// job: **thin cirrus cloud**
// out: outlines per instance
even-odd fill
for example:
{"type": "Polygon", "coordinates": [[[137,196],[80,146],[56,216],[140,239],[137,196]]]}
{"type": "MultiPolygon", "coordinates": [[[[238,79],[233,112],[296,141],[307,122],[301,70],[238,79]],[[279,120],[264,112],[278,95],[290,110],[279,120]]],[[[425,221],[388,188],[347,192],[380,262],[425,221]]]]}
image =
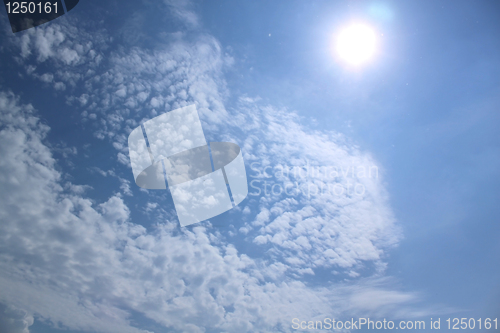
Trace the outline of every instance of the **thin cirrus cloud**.
{"type": "MultiPolygon", "coordinates": [[[[1,121],[10,125],[1,131],[1,164],[2,188],[10,189],[1,193],[2,230],[0,279],[3,290],[0,301],[19,310],[62,325],[66,328],[104,332],[146,332],[131,321],[130,309],[165,327],[184,332],[203,332],[205,328],[230,331],[289,330],[291,319],[299,314],[309,318],[337,315],[353,315],[367,311],[367,304],[360,304],[359,299],[369,294],[382,296],[385,301],[376,304],[380,311],[399,307],[401,316],[422,312],[413,304],[419,299],[415,294],[390,289],[391,282],[384,278],[384,251],[396,245],[401,236],[393,216],[380,178],[359,178],[366,192],[361,196],[324,194],[311,196],[302,193],[292,197],[259,195],[249,198],[234,226],[233,238],[211,229],[209,224],[178,232],[172,220],[158,219],[155,228],[148,231],[131,214],[131,206],[117,193],[97,205],[81,191],[71,191],[72,186],[63,186],[63,173],[57,170],[57,162],[44,142],[49,127],[40,123],[36,111],[10,92],[0,94],[1,121]],[[312,276],[317,268],[327,268],[355,279],[350,283],[330,283],[325,287],[312,287],[301,281],[303,275],[312,276]],[[257,258],[237,250],[230,239],[237,239],[266,254],[257,258]],[[372,276],[359,277],[370,264],[378,268],[372,276]]],[[[131,48],[126,51],[107,50],[104,41],[111,39],[102,31],[95,34],[75,28],[65,29],[63,20],[58,24],[32,29],[13,42],[27,74],[58,89],[64,83],[68,103],[81,112],[83,121],[92,124],[94,135],[115,147],[117,161],[125,165],[119,179],[129,172],[126,139],[130,131],[146,119],[195,102],[210,139],[240,143],[246,163],[266,167],[317,165],[347,168],[353,165],[367,167],[377,164],[373,158],[336,133],[315,132],[302,126],[296,114],[245,96],[232,108],[224,108],[225,85],[222,71],[233,63],[231,57],[223,54],[217,39],[205,35],[192,42],[180,41],[152,50],[131,48]],[[50,62],[54,67],[53,73],[42,72],[40,64],[50,62]]],[[[273,176],[272,180],[280,184],[297,183],[297,188],[342,183],[345,179],[308,179],[286,175],[273,176]]],[[[148,204],[148,213],[155,212],[157,217],[164,213],[159,204],[148,204]]],[[[159,198],[148,194],[153,201],[159,198]]]]}

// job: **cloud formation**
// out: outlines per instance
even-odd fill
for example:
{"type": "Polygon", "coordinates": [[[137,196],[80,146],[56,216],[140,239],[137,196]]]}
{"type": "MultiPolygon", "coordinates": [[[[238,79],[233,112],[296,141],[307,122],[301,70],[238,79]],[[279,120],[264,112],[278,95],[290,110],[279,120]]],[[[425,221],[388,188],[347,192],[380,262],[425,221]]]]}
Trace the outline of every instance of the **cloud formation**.
{"type": "MultiPolygon", "coordinates": [[[[294,112],[265,104],[257,98],[242,96],[235,105],[224,107],[229,91],[223,79],[223,72],[233,62],[213,36],[201,35],[190,41],[180,39],[153,49],[130,48],[110,51],[105,45],[111,38],[101,31],[93,33],[67,27],[63,20],[58,24],[32,29],[14,43],[18,49],[17,59],[29,76],[53,86],[56,91],[67,89],[67,102],[81,112],[83,122],[92,123],[94,135],[115,148],[122,170],[102,173],[117,177],[125,194],[132,196],[138,189],[130,185],[123,175],[130,172],[126,139],[131,130],[150,117],[193,103],[197,104],[208,141],[230,141],[240,144],[251,180],[268,180],[283,186],[291,184],[304,191],[296,195],[262,193],[249,199],[227,231],[219,230],[206,223],[191,229],[179,230],[174,217],[158,204],[159,197],[150,192],[143,209],[155,219],[155,227],[149,231],[131,216],[131,208],[120,194],[113,195],[99,203],[84,195],[77,185],[62,181],[63,175],[45,141],[49,127],[41,123],[33,107],[22,103],[13,93],[0,93],[0,152],[4,157],[0,162],[0,187],[8,190],[0,192],[0,284],[6,292],[0,295],[0,301],[20,309],[28,316],[39,317],[66,328],[104,332],[144,332],[130,316],[135,312],[173,330],[185,332],[203,332],[210,329],[229,332],[290,331],[291,319],[299,315],[311,319],[371,312],[384,313],[398,305],[401,315],[413,313],[417,295],[388,288],[392,281],[383,278],[385,250],[396,245],[401,236],[391,212],[381,178],[355,178],[365,189],[362,195],[328,193],[316,196],[306,192],[312,186],[345,185],[349,177],[298,177],[291,174],[275,174],[280,167],[331,166],[346,170],[351,166],[368,168],[377,164],[373,158],[338,133],[317,132],[301,125],[301,118],[294,112]],[[325,270],[334,277],[320,286],[305,281],[315,276],[318,270],[325,270]],[[252,164],[259,170],[268,166],[269,179],[255,175],[252,164]],[[359,301],[369,296],[377,296],[378,302],[368,303],[359,301]],[[42,64],[54,66],[54,72],[42,72],[42,64]],[[242,242],[249,251],[238,250],[242,242]]],[[[186,16],[188,5],[176,8],[179,17],[186,16]]],[[[197,17],[186,20],[198,25],[197,17]]]]}
{"type": "Polygon", "coordinates": [[[3,304],[0,304],[0,331],[8,333],[29,333],[29,327],[33,324],[34,320],[33,316],[31,316],[25,311],[17,309],[12,306],[7,306],[3,304]]]}
{"type": "Polygon", "coordinates": [[[0,151],[5,157],[0,165],[1,187],[10,190],[2,193],[0,208],[2,213],[0,279],[3,291],[1,301],[65,328],[106,332],[143,332],[131,325],[129,308],[165,326],[184,332],[203,332],[207,326],[229,331],[251,331],[286,326],[288,318],[298,311],[311,317],[321,313],[333,313],[335,304],[325,293],[326,289],[314,290],[299,281],[275,279],[283,277],[277,265],[265,266],[243,254],[238,254],[233,245],[223,242],[205,228],[199,227],[179,233],[174,223],[160,225],[153,233],[149,233],[141,226],[130,222],[129,210],[120,197],[114,196],[101,204],[93,205],[90,200],[73,193],[64,191],[60,184],[61,174],[55,170],[56,162],[43,141],[48,130],[33,113],[33,106],[20,104],[17,97],[10,93],[0,93],[0,118],[5,127],[0,132],[0,151]]]}

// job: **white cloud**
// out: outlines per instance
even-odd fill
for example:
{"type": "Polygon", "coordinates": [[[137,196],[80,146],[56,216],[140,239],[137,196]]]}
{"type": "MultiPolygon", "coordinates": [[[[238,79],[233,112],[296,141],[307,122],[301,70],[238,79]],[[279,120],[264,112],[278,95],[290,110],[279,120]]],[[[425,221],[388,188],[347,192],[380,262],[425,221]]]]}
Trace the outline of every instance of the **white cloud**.
{"type": "MultiPolygon", "coordinates": [[[[25,66],[26,73],[48,83],[54,82],[54,89],[59,90],[66,90],[67,84],[74,86],[83,78],[89,76],[94,68],[98,67],[103,58],[103,53],[111,39],[104,34],[99,32],[88,33],[83,30],[78,30],[75,26],[77,20],[74,16],[71,21],[65,17],[61,17],[55,23],[32,28],[15,35],[11,34],[7,35],[13,45],[19,47],[19,56],[14,58],[19,62],[23,63],[32,62],[39,64],[44,63],[55,67],[54,73],[37,73],[38,67],[31,64],[25,66]],[[86,64],[85,69],[80,66],[80,72],[76,71],[77,65],[86,64]]],[[[84,22],[80,22],[80,27],[84,22]]]]}
{"type": "Polygon", "coordinates": [[[130,181],[126,179],[119,177],[120,185],[121,183],[120,188],[125,195],[129,196],[133,196],[133,193],[130,187],[130,181]]]}
{"type": "Polygon", "coordinates": [[[53,75],[51,74],[46,73],[44,74],[40,77],[40,80],[44,81],[43,82],[49,83],[53,81],[53,75]]]}
{"type": "MultiPolygon", "coordinates": [[[[29,105],[21,105],[14,95],[2,93],[0,97],[1,121],[7,125],[0,133],[0,186],[8,190],[0,194],[0,214],[5,223],[0,226],[0,284],[7,292],[0,295],[1,301],[68,328],[104,332],[140,332],[131,323],[129,310],[133,310],[174,331],[202,332],[208,329],[223,331],[290,331],[291,319],[299,315],[308,319],[388,310],[397,306],[401,313],[414,314],[417,295],[389,288],[391,280],[373,284],[371,280],[357,277],[366,263],[374,264],[380,275],[385,266],[382,258],[385,250],[398,242],[400,235],[391,212],[381,179],[359,179],[367,191],[362,195],[276,195],[248,197],[242,218],[234,224],[252,248],[248,254],[241,253],[208,223],[189,229],[178,230],[170,212],[152,203],[145,205],[144,212],[158,217],[156,228],[149,232],[136,221],[131,221],[129,208],[119,193],[99,204],[94,204],[77,189],[68,195],[62,191],[61,176],[51,152],[43,142],[48,127],[41,125],[29,105]],[[341,271],[354,282],[330,283],[322,287],[312,287],[301,280],[314,274],[316,268],[341,271]],[[378,302],[361,302],[368,296],[380,297],[378,302]],[[250,257],[253,250],[265,253],[259,258],[250,257]]],[[[303,127],[296,113],[263,104],[259,98],[242,97],[234,109],[226,110],[223,103],[228,93],[221,73],[232,61],[223,54],[217,40],[204,34],[189,42],[180,39],[152,50],[133,48],[108,53],[104,44],[111,38],[103,33],[91,34],[60,22],[30,30],[17,42],[23,61],[52,62],[56,69],[52,80],[80,91],[67,99],[76,108],[84,108],[83,117],[97,120],[97,138],[108,138],[117,150],[118,161],[128,165],[125,140],[130,130],[144,121],[164,112],[196,102],[208,140],[239,142],[247,162],[266,166],[315,164],[343,167],[377,165],[374,159],[337,133],[317,132],[303,127]],[[92,72],[84,72],[77,66],[82,64],[92,72]]],[[[189,3],[172,4],[175,13],[192,27],[199,24],[197,16],[189,11],[189,3]]],[[[290,176],[273,177],[283,184],[298,182],[299,189],[307,190],[309,182],[290,176]]],[[[114,173],[102,172],[118,178],[123,194],[131,194],[128,181],[114,173]]],[[[347,179],[333,180],[314,179],[313,184],[345,183],[347,179]]],[[[27,72],[36,77],[37,67],[26,66],[27,72]]]]}
{"type": "MultiPolygon", "coordinates": [[[[373,158],[336,133],[319,133],[303,128],[297,115],[285,109],[278,109],[261,104],[259,98],[242,97],[235,110],[227,111],[222,103],[225,93],[221,72],[226,64],[219,43],[211,36],[202,36],[190,44],[179,39],[168,46],[150,50],[130,49],[126,52],[114,52],[109,57],[110,68],[99,68],[96,75],[84,81],[89,93],[79,96],[80,104],[92,104],[102,122],[96,134],[100,138],[110,138],[118,152],[118,161],[129,165],[124,139],[130,130],[144,119],[193,102],[197,103],[208,136],[214,136],[218,133],[227,133],[218,139],[237,142],[243,140],[242,146],[246,161],[257,162],[262,166],[301,166],[307,164],[339,167],[347,170],[350,165],[367,168],[376,164],[373,158]]],[[[332,192],[315,196],[321,186],[339,185],[348,189],[350,179],[342,176],[340,180],[308,179],[295,179],[289,175],[278,179],[278,188],[296,184],[296,191],[301,191],[300,195],[271,195],[258,198],[260,212],[250,225],[239,229],[254,243],[273,248],[273,256],[286,260],[294,270],[301,270],[304,262],[311,263],[312,267],[341,267],[352,276],[357,274],[352,270],[363,266],[363,262],[371,261],[380,262],[385,248],[396,245],[400,235],[389,207],[381,179],[355,179],[363,187],[363,195],[352,195],[346,192],[339,195],[332,192]]],[[[58,35],[61,29],[54,27],[51,31],[36,33],[38,45],[48,39],[64,42],[65,38],[58,35]]],[[[70,83],[80,80],[71,78],[79,75],[70,67],[62,67],[70,83]]],[[[37,49],[26,53],[59,54],[54,51],[44,53],[37,49]]],[[[80,43],[84,44],[88,34],[81,34],[80,43]]],[[[52,47],[57,49],[59,44],[52,42],[52,47]]],[[[67,63],[59,59],[61,67],[67,63]]],[[[188,4],[177,4],[185,9],[188,4]]]]}
{"type": "Polygon", "coordinates": [[[251,223],[254,228],[249,234],[246,228],[243,233],[257,244],[271,248],[274,258],[286,260],[295,271],[301,270],[306,262],[310,268],[333,267],[344,269],[346,273],[353,277],[357,276],[356,270],[363,268],[365,262],[376,262],[379,267],[385,249],[396,245],[401,236],[392,213],[378,172],[369,176],[352,170],[367,170],[378,163],[368,154],[362,152],[339,134],[314,132],[300,125],[300,120],[294,112],[267,107],[246,98],[236,107],[240,116],[235,125],[240,127],[247,138],[243,145],[244,156],[249,165],[250,182],[255,180],[258,188],[249,190],[255,194],[261,194],[252,198],[258,202],[260,212],[256,214],[251,223]],[[358,183],[364,194],[358,196],[351,187],[351,192],[337,193],[325,190],[328,186],[341,185],[347,189],[347,182],[358,183]],[[338,177],[330,177],[317,171],[321,167],[339,168],[338,177]],[[289,170],[288,174],[282,172],[287,166],[289,170]],[[286,186],[296,190],[284,191],[286,186]]]}
{"type": "Polygon", "coordinates": [[[7,306],[0,303],[0,331],[6,333],[29,333],[29,326],[33,325],[34,320],[33,316],[29,315],[26,311],[17,309],[12,306],[7,306]]]}
{"type": "Polygon", "coordinates": [[[122,224],[128,217],[128,210],[120,199],[114,196],[100,206],[101,215],[91,207],[90,201],[73,195],[64,195],[60,183],[61,175],[55,168],[55,162],[49,149],[42,142],[48,130],[33,114],[33,108],[29,105],[20,105],[12,94],[0,93],[0,118],[4,126],[0,132],[0,151],[5,158],[0,163],[1,202],[0,207],[1,220],[0,271],[2,289],[1,300],[32,313],[36,313],[55,322],[61,321],[67,327],[83,329],[89,328],[112,332],[110,322],[130,332],[140,332],[128,326],[123,310],[109,308],[107,313],[94,306],[87,307],[78,305],[78,294],[90,287],[86,285],[92,278],[91,271],[103,264],[91,261],[99,256],[99,252],[110,248],[104,243],[116,239],[112,224],[119,225],[127,232],[137,230],[122,224]],[[65,315],[77,322],[67,321],[65,315]],[[94,237],[102,240],[93,243],[94,237]],[[77,320],[87,321],[85,325],[77,320]],[[80,312],[78,316],[69,316],[80,312]],[[56,296],[60,293],[67,296],[56,296]]]}
{"type": "Polygon", "coordinates": [[[192,2],[188,0],[164,0],[164,2],[172,12],[173,16],[177,17],[179,20],[185,24],[187,28],[197,28],[199,25],[199,20],[198,15],[191,10],[192,2]]]}
{"type": "MultiPolygon", "coordinates": [[[[175,331],[203,332],[206,327],[224,331],[258,331],[274,329],[288,331],[289,320],[299,314],[309,318],[339,313],[344,299],[331,294],[328,288],[311,288],[301,282],[285,276],[286,265],[281,263],[267,265],[265,261],[255,260],[237,252],[233,245],[226,244],[201,226],[178,233],[175,223],[159,224],[150,234],[141,226],[130,222],[129,210],[120,197],[113,196],[95,208],[89,200],[76,194],[65,195],[60,184],[61,174],[55,169],[56,163],[49,149],[42,143],[49,128],[39,123],[30,105],[21,105],[13,94],[0,93],[0,119],[5,126],[0,132],[0,152],[4,157],[0,162],[0,186],[7,190],[0,193],[0,213],[3,222],[0,226],[0,284],[3,290],[0,301],[54,323],[61,323],[63,328],[104,332],[141,332],[130,324],[129,308],[175,331]]],[[[405,297],[392,296],[399,304],[405,297]]]]}
{"type": "MultiPolygon", "coordinates": [[[[219,42],[209,35],[201,35],[190,43],[181,39],[149,51],[133,48],[126,51],[108,51],[107,45],[112,38],[100,31],[91,33],[81,30],[64,20],[58,20],[58,23],[27,30],[21,38],[10,39],[20,49],[20,59],[26,62],[32,61],[41,62],[50,61],[57,69],[51,74],[59,90],[64,90],[68,85],[75,87],[81,82],[86,92],[76,97],[68,97],[69,102],[77,101],[95,114],[100,112],[104,124],[97,136],[104,137],[111,137],[124,126],[125,119],[135,119],[150,118],[169,110],[196,103],[202,119],[207,121],[204,127],[214,129],[213,125],[223,122],[228,116],[222,101],[225,93],[221,76],[221,69],[230,65],[232,59],[222,54],[219,42]],[[110,67],[102,67],[101,59],[104,55],[108,59],[110,67]],[[107,117],[111,108],[115,111],[113,117],[107,117]]],[[[188,2],[169,2],[169,6],[179,13],[190,7],[188,2]]],[[[38,78],[37,68],[31,65],[26,65],[26,72],[38,78]]]]}
{"type": "MultiPolygon", "coordinates": [[[[243,146],[246,160],[272,166],[312,163],[317,165],[336,166],[347,169],[349,165],[368,167],[376,164],[373,159],[336,133],[316,133],[300,127],[298,117],[287,110],[278,110],[270,106],[261,105],[258,98],[242,97],[238,109],[228,113],[222,103],[224,92],[218,88],[225,85],[219,75],[224,64],[219,44],[211,37],[205,36],[192,43],[177,41],[167,47],[149,51],[133,48],[126,53],[114,53],[110,58],[111,67],[86,82],[92,94],[84,94],[86,100],[81,104],[94,103],[101,114],[102,125],[96,135],[101,138],[110,137],[119,151],[119,161],[128,165],[123,138],[132,127],[126,123],[131,117],[136,124],[141,120],[192,102],[196,102],[202,118],[207,122],[207,133],[228,132],[222,139],[238,142],[241,137],[246,137],[243,146]],[[128,98],[124,109],[122,98],[128,98]]],[[[312,262],[314,267],[339,266],[351,271],[352,267],[366,261],[379,261],[384,247],[396,245],[399,235],[389,208],[381,181],[377,178],[359,180],[366,195],[359,196],[327,194],[319,196],[271,197],[261,198],[260,206],[261,212],[253,222],[254,231],[249,235],[255,237],[255,243],[278,246],[275,252],[291,263],[312,262]],[[266,212],[267,222],[262,219],[266,212]]],[[[307,192],[317,192],[320,186],[334,185],[337,181],[309,181],[299,180],[297,189],[307,192]]],[[[283,177],[279,186],[283,187],[295,181],[290,177],[283,177]]],[[[345,179],[341,179],[339,185],[348,186],[345,179]]],[[[251,230],[246,227],[241,229],[245,234],[251,230]]],[[[67,68],[68,77],[74,77],[67,68]]]]}

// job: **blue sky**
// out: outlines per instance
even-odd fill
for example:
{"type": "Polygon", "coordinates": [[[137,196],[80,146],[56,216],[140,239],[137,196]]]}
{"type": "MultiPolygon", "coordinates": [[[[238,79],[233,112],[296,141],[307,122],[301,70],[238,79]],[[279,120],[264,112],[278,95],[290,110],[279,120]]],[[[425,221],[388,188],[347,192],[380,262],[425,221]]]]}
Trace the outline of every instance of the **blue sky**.
{"type": "Polygon", "coordinates": [[[12,34],[5,11],[1,14],[0,87],[0,331],[9,333],[76,332],[294,332],[292,319],[309,320],[367,318],[374,320],[424,320],[428,332],[430,319],[441,318],[441,330],[447,318],[498,318],[500,311],[499,179],[500,145],[497,129],[500,123],[500,7],[496,2],[446,1],[288,1],[276,2],[105,1],[82,0],[71,12],[42,26],[12,34]],[[242,147],[250,193],[238,207],[204,222],[180,228],[170,191],[143,190],[134,183],[126,139],[132,130],[150,118],[195,103],[208,141],[231,141],[242,147]],[[371,26],[377,37],[377,51],[369,62],[355,69],[340,61],[333,48],[338,32],[355,20],[371,26]]]}

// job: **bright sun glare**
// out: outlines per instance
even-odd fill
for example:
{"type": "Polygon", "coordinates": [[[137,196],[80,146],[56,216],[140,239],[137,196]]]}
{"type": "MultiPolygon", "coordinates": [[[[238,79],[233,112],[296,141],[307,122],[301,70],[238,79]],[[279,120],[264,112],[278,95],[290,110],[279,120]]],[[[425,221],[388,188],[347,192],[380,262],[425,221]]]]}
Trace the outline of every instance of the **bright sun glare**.
{"type": "Polygon", "coordinates": [[[376,40],[376,36],[374,30],[363,24],[356,23],[348,26],[342,30],[340,32],[337,39],[336,50],[341,59],[351,65],[358,66],[368,61],[375,54],[376,40]]]}

